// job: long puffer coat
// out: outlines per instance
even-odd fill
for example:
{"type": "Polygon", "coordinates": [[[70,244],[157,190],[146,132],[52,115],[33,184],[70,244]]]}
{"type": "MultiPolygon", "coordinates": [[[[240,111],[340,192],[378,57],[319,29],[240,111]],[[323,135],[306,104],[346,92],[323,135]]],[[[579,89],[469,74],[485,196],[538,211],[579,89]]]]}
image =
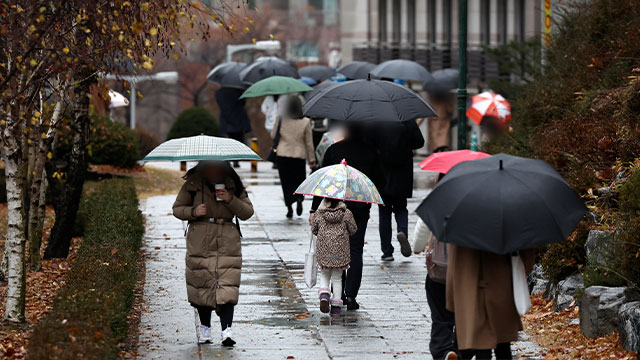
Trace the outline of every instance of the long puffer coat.
{"type": "MultiPolygon", "coordinates": [[[[238,300],[242,263],[241,238],[239,230],[233,221],[235,216],[242,220],[249,219],[254,213],[252,205],[245,190],[240,196],[233,195],[230,202],[216,201],[215,190],[212,191],[199,174],[193,174],[187,178],[178,195],[173,205],[173,215],[179,219],[188,221],[186,264],[186,277],[188,301],[193,305],[208,306],[215,308],[217,304],[237,304],[238,300]],[[200,218],[194,217],[194,209],[204,201],[207,209],[206,215],[200,218]],[[209,218],[216,218],[216,223],[209,222],[209,218]]],[[[235,194],[235,186],[232,178],[227,178],[225,182],[226,188],[230,193],[235,194]]]]}
{"type": "Polygon", "coordinates": [[[322,206],[317,210],[313,218],[312,225],[312,230],[313,234],[317,235],[316,249],[316,253],[318,265],[321,269],[342,269],[348,267],[350,260],[350,254],[349,237],[355,234],[357,230],[357,226],[353,215],[343,202],[339,202],[338,206],[334,208],[330,207],[325,207],[324,201],[322,206]]]}

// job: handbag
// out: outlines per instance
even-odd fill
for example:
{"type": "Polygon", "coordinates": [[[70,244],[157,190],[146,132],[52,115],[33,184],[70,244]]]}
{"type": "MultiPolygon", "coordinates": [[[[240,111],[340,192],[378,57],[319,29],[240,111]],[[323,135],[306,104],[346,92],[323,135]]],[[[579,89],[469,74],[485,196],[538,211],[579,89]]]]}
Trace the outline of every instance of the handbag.
{"type": "Polygon", "coordinates": [[[317,265],[317,258],[315,248],[315,239],[313,233],[311,235],[309,250],[305,255],[304,276],[305,282],[308,288],[312,288],[316,285],[318,268],[317,265]]]}
{"type": "Polygon", "coordinates": [[[519,315],[524,315],[529,309],[531,305],[528,284],[524,264],[520,256],[516,253],[511,256],[513,290],[514,300],[519,315]]]}
{"type": "Polygon", "coordinates": [[[278,124],[275,136],[274,136],[272,148],[267,156],[266,160],[274,163],[276,162],[277,154],[277,147],[278,147],[281,135],[282,118],[278,118],[278,124]]]}

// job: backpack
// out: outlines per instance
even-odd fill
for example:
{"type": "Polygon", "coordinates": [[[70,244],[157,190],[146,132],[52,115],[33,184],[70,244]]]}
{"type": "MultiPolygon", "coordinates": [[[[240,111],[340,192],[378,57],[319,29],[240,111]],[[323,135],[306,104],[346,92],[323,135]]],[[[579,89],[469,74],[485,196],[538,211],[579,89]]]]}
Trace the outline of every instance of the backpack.
{"type": "Polygon", "coordinates": [[[430,239],[429,248],[426,258],[426,262],[428,271],[429,278],[435,282],[445,284],[446,282],[448,258],[448,253],[447,244],[439,241],[433,234],[430,239]]]}

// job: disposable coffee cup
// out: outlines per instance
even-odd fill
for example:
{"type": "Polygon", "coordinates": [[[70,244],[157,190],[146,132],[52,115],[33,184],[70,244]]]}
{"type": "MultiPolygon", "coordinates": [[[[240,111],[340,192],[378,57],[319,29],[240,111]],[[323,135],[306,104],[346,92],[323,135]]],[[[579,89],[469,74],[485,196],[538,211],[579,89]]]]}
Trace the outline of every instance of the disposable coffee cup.
{"type": "Polygon", "coordinates": [[[226,188],[225,184],[217,184],[215,185],[216,195],[216,200],[219,201],[223,201],[223,199],[219,198],[217,195],[217,190],[221,190],[226,188]]]}

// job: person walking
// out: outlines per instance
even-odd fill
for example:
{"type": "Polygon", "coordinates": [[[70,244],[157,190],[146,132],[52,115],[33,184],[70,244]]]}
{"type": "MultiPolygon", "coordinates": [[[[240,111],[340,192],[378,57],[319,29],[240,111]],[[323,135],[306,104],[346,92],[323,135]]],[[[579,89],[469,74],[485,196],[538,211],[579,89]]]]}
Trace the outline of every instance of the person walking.
{"type": "Polygon", "coordinates": [[[287,208],[286,218],[293,218],[293,204],[297,203],[296,212],[298,216],[302,215],[304,195],[294,195],[295,190],[306,178],[305,162],[308,162],[310,169],[315,166],[315,158],[310,119],[302,116],[302,102],[298,96],[288,96],[282,116],[279,116],[271,134],[274,139],[279,132],[280,138],[276,150],[277,156],[276,160],[285,204],[287,208]]]}
{"type": "MultiPolygon", "coordinates": [[[[222,87],[216,91],[215,95],[220,111],[220,132],[228,137],[245,144],[245,134],[251,131],[251,125],[245,107],[245,99],[239,99],[244,90],[241,89],[222,87]]],[[[239,167],[238,161],[233,162],[234,167],[239,167]]]]}
{"type": "Polygon", "coordinates": [[[185,174],[185,181],[173,205],[173,213],[175,217],[188,222],[186,264],[186,277],[188,301],[197,309],[201,324],[199,342],[204,343],[212,342],[211,329],[211,315],[213,310],[220,317],[222,346],[235,346],[231,329],[233,320],[234,308],[238,302],[242,263],[241,236],[237,219],[248,220],[255,212],[239,177],[228,163],[208,161],[201,162],[185,174]]]}
{"type": "MultiPolygon", "coordinates": [[[[368,176],[379,190],[385,183],[384,173],[376,153],[375,148],[366,141],[365,127],[352,123],[345,131],[345,137],[342,141],[335,143],[328,148],[324,155],[322,167],[339,164],[344,159],[351,166],[368,176]]],[[[357,226],[357,232],[349,237],[350,255],[351,260],[347,271],[343,273],[344,285],[344,291],[343,298],[348,310],[355,310],[360,308],[356,300],[361,284],[363,267],[363,256],[364,240],[370,214],[371,204],[350,201],[346,205],[353,215],[357,226]]],[[[322,198],[315,196],[310,214],[310,222],[313,221],[315,211],[319,208],[322,198]]]]}
{"type": "Polygon", "coordinates": [[[392,244],[392,215],[395,215],[397,230],[396,238],[400,244],[402,256],[409,257],[411,253],[411,246],[408,240],[408,220],[407,199],[412,197],[413,187],[413,150],[421,148],[424,144],[424,139],[418,125],[414,120],[400,123],[387,124],[379,129],[377,144],[379,156],[383,166],[386,180],[385,185],[380,191],[385,205],[379,205],[379,232],[381,241],[382,261],[393,261],[394,248],[392,244]]]}
{"type": "Polygon", "coordinates": [[[339,200],[326,198],[322,202],[313,219],[311,226],[313,234],[317,235],[316,248],[317,261],[320,272],[320,282],[319,295],[321,312],[326,313],[330,312],[332,316],[339,316],[343,305],[342,296],[342,272],[348,268],[350,261],[349,237],[356,233],[357,227],[353,214],[347,208],[344,202],[339,200]],[[333,288],[333,296],[330,292],[333,288]]]}
{"type": "MultiPolygon", "coordinates": [[[[511,254],[501,255],[454,245],[449,245],[446,284],[446,308],[455,314],[456,336],[462,359],[492,359],[492,349],[497,359],[512,359],[510,342],[518,339],[518,332],[523,327],[514,300],[512,277],[511,254]]],[[[531,272],[535,261],[535,250],[523,250],[519,252],[527,273],[531,272]]]]}

